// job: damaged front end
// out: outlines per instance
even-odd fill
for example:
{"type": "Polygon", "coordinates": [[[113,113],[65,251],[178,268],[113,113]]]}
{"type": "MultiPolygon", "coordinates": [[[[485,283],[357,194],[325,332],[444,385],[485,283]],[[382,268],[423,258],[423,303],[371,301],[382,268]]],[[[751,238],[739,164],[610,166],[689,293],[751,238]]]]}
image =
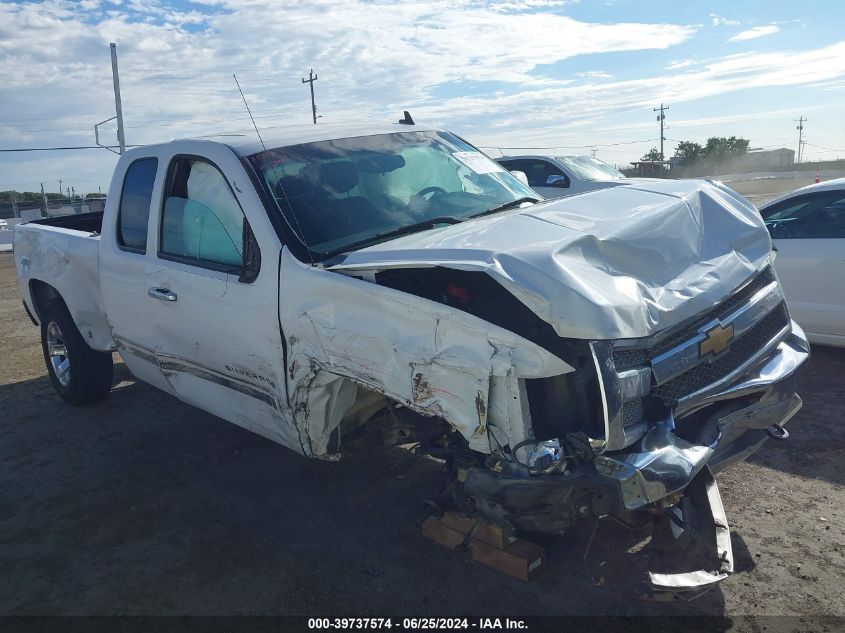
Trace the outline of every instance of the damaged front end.
{"type": "MultiPolygon", "coordinates": [[[[586,440],[578,433],[545,439],[514,453],[500,473],[478,467],[466,475],[462,492],[489,518],[532,531],[563,533],[578,520],[611,516],[631,527],[656,521],[652,561],[661,561],[649,576],[652,588],[668,590],[694,590],[720,580],[733,569],[727,521],[712,474],[752,454],[769,438],[781,439],[789,435],[782,426],[797,412],[802,403],[796,392],[796,376],[809,355],[809,346],[801,328],[789,319],[782,293],[771,269],[767,268],[711,311],[651,339],[590,343],[602,398],[603,435],[586,440]],[[733,336],[717,354],[711,353],[713,331],[729,331],[733,336]],[[699,551],[699,555],[691,557],[690,534],[699,551]],[[675,552],[674,563],[667,564],[667,552],[675,552]],[[696,568],[694,561],[708,565],[696,568]]],[[[556,411],[543,401],[540,415],[554,416],[556,411]]]]}
{"type": "MultiPolygon", "coordinates": [[[[283,313],[289,337],[291,395],[304,454],[332,459],[332,438],[386,408],[398,428],[404,419],[429,424],[428,438],[446,434],[447,440],[436,448],[453,472],[440,503],[527,532],[563,534],[579,522],[611,517],[633,529],[654,523],[650,585],[657,590],[696,590],[718,581],[733,570],[728,525],[713,473],[753,453],[769,438],[784,438],[783,426],[802,406],[794,383],[810,352],[801,328],[789,319],[782,291],[769,266],[708,311],[652,337],[611,341],[563,340],[485,276],[434,268],[423,271],[395,271],[364,280],[303,267],[287,279],[301,300],[294,312],[283,313]],[[349,309],[342,315],[328,308],[318,295],[328,290],[349,309]],[[370,301],[352,301],[364,286],[370,301]],[[717,332],[731,332],[715,350],[717,332]]],[[[414,434],[399,433],[396,443],[411,442],[414,434]]]]}
{"type": "Polygon", "coordinates": [[[440,502],[522,531],[563,534],[579,521],[611,517],[632,528],[655,524],[650,584],[659,590],[693,590],[717,582],[733,569],[728,526],[713,473],[749,456],[769,438],[786,438],[785,424],[802,406],[794,382],[810,351],[802,329],[791,320],[769,257],[770,242],[759,213],[716,184],[673,182],[651,191],[625,188],[546,203],[513,214],[411,236],[355,252],[315,269],[284,255],[281,293],[298,301],[280,304],[280,321],[287,338],[288,394],[302,454],[325,458],[337,457],[341,434],[388,410],[393,424],[423,417],[441,440],[431,447],[444,457],[452,475],[440,502]],[[622,219],[616,210],[636,202],[636,210],[622,219]]]}

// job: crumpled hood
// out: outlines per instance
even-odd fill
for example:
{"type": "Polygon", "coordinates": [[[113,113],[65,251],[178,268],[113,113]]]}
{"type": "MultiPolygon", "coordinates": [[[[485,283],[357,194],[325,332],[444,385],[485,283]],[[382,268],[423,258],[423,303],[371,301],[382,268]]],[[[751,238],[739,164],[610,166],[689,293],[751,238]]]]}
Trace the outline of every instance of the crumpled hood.
{"type": "Polygon", "coordinates": [[[765,266],[771,251],[770,237],[757,210],[745,199],[717,182],[666,180],[633,186],[608,188],[407,236],[350,253],[343,262],[330,268],[341,271],[438,266],[489,274],[544,320],[551,324],[560,336],[587,339],[642,338],[679,323],[713,306],[765,266]]]}

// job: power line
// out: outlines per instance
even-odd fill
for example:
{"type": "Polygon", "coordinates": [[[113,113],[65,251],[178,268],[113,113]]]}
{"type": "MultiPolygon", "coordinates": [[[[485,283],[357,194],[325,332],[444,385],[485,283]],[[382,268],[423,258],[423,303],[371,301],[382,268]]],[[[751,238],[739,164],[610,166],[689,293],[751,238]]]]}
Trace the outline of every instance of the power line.
{"type": "MultiPolygon", "coordinates": [[[[184,125],[198,125],[228,122],[232,120],[231,116],[227,118],[210,119],[206,120],[200,119],[190,119],[183,121],[174,122],[172,117],[153,118],[148,120],[146,125],[125,125],[126,129],[138,129],[168,127],[178,127],[184,125]]],[[[289,117],[294,114],[294,110],[281,108],[272,108],[267,110],[257,111],[254,115],[256,119],[269,118],[289,117]]],[[[66,127],[59,129],[46,128],[25,130],[16,130],[22,133],[33,133],[75,130],[82,131],[90,131],[90,125],[66,127]]],[[[48,121],[61,124],[61,120],[51,119],[33,119],[29,120],[19,120],[13,123],[1,123],[0,127],[15,128],[26,124],[30,121],[48,121]]],[[[247,119],[240,110],[218,110],[210,114],[223,115],[230,111],[235,118],[240,114],[242,118],[247,119]]],[[[143,114],[129,119],[137,118],[140,122],[144,120],[143,114]]]]}
{"type": "MultiPolygon", "coordinates": [[[[0,188],[10,188],[18,186],[27,186],[35,184],[39,184],[40,181],[17,181],[13,183],[0,184],[0,188]]],[[[103,179],[84,179],[74,178],[73,181],[79,183],[101,183],[103,179]]],[[[61,179],[59,182],[62,183],[61,179]]]]}
{"type": "Polygon", "coordinates": [[[24,134],[32,134],[43,133],[58,132],[89,131],[91,126],[81,127],[47,128],[35,129],[18,129],[14,126],[1,125],[0,127],[6,127],[12,129],[17,133],[24,134]]]}
{"type": "MultiPolygon", "coordinates": [[[[83,146],[61,147],[35,148],[0,148],[0,152],[19,152],[42,151],[54,151],[77,150],[97,149],[101,149],[106,146],[83,146]]],[[[127,148],[136,147],[142,147],[143,145],[138,144],[134,145],[126,145],[127,148]]],[[[113,148],[120,147],[118,146],[107,146],[113,148]]]]}
{"type": "Polygon", "coordinates": [[[537,150],[560,149],[586,149],[598,147],[608,147],[628,145],[647,143],[653,142],[659,139],[644,139],[646,140],[631,141],[602,144],[595,144],[576,146],[566,146],[562,145],[550,146],[537,146],[533,147],[527,146],[512,147],[490,146],[478,146],[481,148],[485,148],[505,150],[537,150]]]}
{"type": "Polygon", "coordinates": [[[809,145],[818,149],[820,149],[828,151],[832,151],[836,152],[845,151],[845,149],[841,148],[830,148],[821,146],[805,141],[804,142],[805,145],[809,145]]]}

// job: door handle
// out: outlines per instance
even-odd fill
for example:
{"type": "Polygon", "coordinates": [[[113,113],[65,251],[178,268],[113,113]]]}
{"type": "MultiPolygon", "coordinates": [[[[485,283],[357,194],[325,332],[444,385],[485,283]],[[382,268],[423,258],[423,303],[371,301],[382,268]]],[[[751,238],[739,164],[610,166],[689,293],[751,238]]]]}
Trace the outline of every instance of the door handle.
{"type": "Polygon", "coordinates": [[[148,288],[148,296],[161,301],[174,302],[177,300],[177,295],[169,289],[165,288],[156,287],[148,288]]]}

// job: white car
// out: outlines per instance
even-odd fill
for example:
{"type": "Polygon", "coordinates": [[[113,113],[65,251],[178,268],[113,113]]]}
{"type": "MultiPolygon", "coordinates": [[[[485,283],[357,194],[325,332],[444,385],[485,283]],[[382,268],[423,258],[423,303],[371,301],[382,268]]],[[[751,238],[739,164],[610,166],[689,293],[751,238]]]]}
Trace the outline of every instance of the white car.
{"type": "Polygon", "coordinates": [[[802,326],[813,343],[845,347],[845,177],[803,187],[761,206],[760,211],[770,232],[777,250],[776,267],[793,316],[802,326]]]}
{"type": "Polygon", "coordinates": [[[8,229],[7,221],[4,219],[0,219],[0,230],[4,230],[8,229]]]}
{"type": "Polygon", "coordinates": [[[518,156],[505,156],[495,160],[511,172],[523,172],[526,176],[528,185],[546,199],[562,197],[584,192],[640,182],[644,179],[630,179],[610,165],[598,159],[585,155],[562,156],[536,155],[522,155],[518,156]]]}

